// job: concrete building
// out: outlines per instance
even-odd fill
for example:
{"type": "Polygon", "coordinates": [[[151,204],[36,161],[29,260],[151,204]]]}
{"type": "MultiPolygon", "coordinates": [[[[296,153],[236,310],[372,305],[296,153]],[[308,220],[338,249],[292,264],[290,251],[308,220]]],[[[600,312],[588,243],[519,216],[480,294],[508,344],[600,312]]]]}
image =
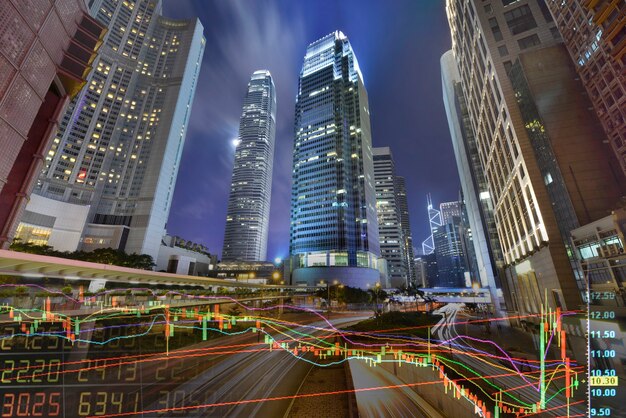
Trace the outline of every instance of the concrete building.
{"type": "MultiPolygon", "coordinates": [[[[626,24],[624,2],[617,0],[607,0],[593,1],[571,0],[565,1],[547,0],[546,4],[555,18],[557,26],[580,78],[589,96],[606,135],[600,138],[608,141],[620,164],[622,171],[626,174],[626,78],[623,73],[626,63],[626,24]]],[[[597,146],[604,146],[603,142],[599,140],[597,146]]]]}
{"type": "Polygon", "coordinates": [[[87,86],[70,104],[61,121],[57,135],[45,157],[45,167],[37,185],[36,193],[47,198],[74,204],[90,205],[88,221],[82,237],[81,249],[89,251],[97,248],[110,247],[126,251],[149,254],[156,260],[168,217],[205,44],[199,20],[172,20],[161,16],[161,1],[131,0],[96,0],[89,2],[91,15],[99,22],[109,28],[97,57],[91,65],[94,69],[87,79],[87,86]]]}
{"type": "Polygon", "coordinates": [[[213,273],[216,268],[217,262],[217,256],[209,253],[207,248],[202,245],[188,241],[176,236],[165,235],[162,239],[158,255],[155,261],[156,265],[156,271],[163,271],[176,274],[207,277],[213,273]]]}
{"type": "Polygon", "coordinates": [[[597,138],[603,134],[578,81],[575,72],[563,47],[558,45],[560,36],[543,1],[527,0],[512,2],[491,1],[487,2],[448,0],[446,4],[453,42],[453,54],[459,71],[463,95],[467,103],[468,116],[476,141],[479,159],[484,170],[494,204],[494,217],[505,261],[507,310],[521,314],[538,312],[547,291],[549,306],[576,310],[582,302],[581,293],[584,287],[569,245],[569,232],[580,224],[604,216],[621,194],[620,186],[626,183],[609,168],[607,150],[598,145],[597,138]],[[533,296],[532,304],[522,304],[521,294],[533,296]]]}
{"type": "Polygon", "coordinates": [[[15,238],[27,243],[38,245],[48,245],[59,251],[67,251],[72,252],[78,249],[89,211],[89,206],[73,204],[43,197],[33,193],[24,211],[16,233],[15,238]]]}
{"type": "Polygon", "coordinates": [[[399,198],[399,192],[393,156],[389,147],[375,147],[373,151],[374,173],[376,196],[376,204],[381,257],[388,261],[388,278],[392,287],[408,286],[410,282],[410,274],[408,268],[408,256],[405,246],[405,241],[399,198]]]}
{"type": "Polygon", "coordinates": [[[104,26],[89,16],[83,0],[56,0],[41,2],[36,5],[17,0],[5,0],[0,3],[0,145],[2,151],[0,155],[0,247],[5,248],[11,243],[42,165],[43,159],[50,149],[58,124],[69,101],[79,93],[91,68],[91,64],[105,31],[104,26]]]}
{"type": "Polygon", "coordinates": [[[222,261],[266,261],[271,194],[276,118],[276,93],[271,74],[267,70],[254,71],[248,86],[240,122],[226,221],[225,235],[222,254],[222,261]]]}
{"type": "Polygon", "coordinates": [[[337,279],[350,286],[365,287],[381,279],[377,264],[380,252],[379,245],[369,111],[367,94],[355,54],[346,36],[338,30],[308,45],[300,75],[295,114],[295,140],[293,156],[293,177],[291,211],[290,245],[292,280],[294,284],[305,283],[311,284],[337,279]]]}

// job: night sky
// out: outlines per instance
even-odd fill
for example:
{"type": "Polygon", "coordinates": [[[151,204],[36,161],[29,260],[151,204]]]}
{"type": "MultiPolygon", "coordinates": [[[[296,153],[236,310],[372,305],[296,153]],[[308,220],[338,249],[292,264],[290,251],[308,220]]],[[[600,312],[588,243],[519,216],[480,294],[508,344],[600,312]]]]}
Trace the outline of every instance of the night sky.
{"type": "Polygon", "coordinates": [[[169,233],[207,245],[211,252],[221,254],[230,181],[234,157],[232,140],[236,138],[243,100],[250,76],[256,69],[268,69],[272,73],[277,91],[277,126],[268,253],[268,260],[289,255],[289,218],[294,112],[298,78],[307,44],[339,29],[347,35],[357,56],[369,97],[374,146],[390,146],[394,155],[397,173],[406,177],[414,245],[419,248],[428,234],[426,194],[431,191],[435,204],[458,199],[459,182],[442,99],[439,58],[451,45],[443,1],[433,0],[192,0],[164,0],[164,16],[176,18],[198,17],[203,24],[207,44],[167,229],[169,233]]]}

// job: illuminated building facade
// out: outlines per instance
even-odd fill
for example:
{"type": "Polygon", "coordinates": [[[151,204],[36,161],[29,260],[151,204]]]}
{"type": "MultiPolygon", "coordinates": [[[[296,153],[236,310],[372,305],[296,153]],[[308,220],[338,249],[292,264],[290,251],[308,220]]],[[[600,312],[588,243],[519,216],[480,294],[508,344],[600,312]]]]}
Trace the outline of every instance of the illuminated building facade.
{"type": "Polygon", "coordinates": [[[546,4],[556,19],[556,23],[582,82],[586,89],[612,149],[621,165],[622,171],[626,174],[626,78],[624,71],[626,64],[626,23],[624,2],[617,0],[586,1],[576,0],[560,1],[547,0],[546,4]]]}
{"type": "Polygon", "coordinates": [[[463,241],[463,234],[465,230],[463,223],[463,207],[462,202],[455,201],[453,202],[445,202],[440,204],[440,211],[442,223],[434,229],[433,234],[437,264],[438,274],[437,280],[434,280],[429,283],[431,287],[461,288],[466,286],[465,276],[469,269],[468,264],[468,256],[463,241]]]}
{"type": "Polygon", "coordinates": [[[17,0],[3,0],[0,4],[0,148],[0,247],[7,247],[13,238],[42,165],[43,157],[49,150],[60,119],[70,99],[77,95],[84,84],[94,56],[101,43],[105,28],[89,16],[83,0],[47,1],[37,5],[17,0]]]}
{"type": "Polygon", "coordinates": [[[98,55],[92,64],[94,69],[87,79],[87,85],[68,107],[51,148],[45,157],[45,166],[35,192],[47,198],[74,204],[90,205],[88,221],[83,234],[81,249],[88,251],[98,248],[107,247],[151,255],[156,259],[167,221],[204,49],[203,27],[198,20],[172,20],[161,16],[161,2],[140,0],[117,1],[113,0],[90,1],[91,16],[109,28],[98,55]]]}
{"type": "Polygon", "coordinates": [[[428,194],[427,199],[427,206],[429,221],[429,227],[431,233],[427,239],[422,242],[422,253],[425,255],[433,254],[435,249],[435,245],[433,237],[434,229],[442,225],[440,211],[433,206],[430,194],[428,194]]]}
{"type": "MultiPolygon", "coordinates": [[[[500,277],[503,273],[504,262],[494,218],[494,208],[487,181],[481,163],[478,148],[469,117],[467,105],[462,89],[460,75],[452,51],[448,51],[441,58],[442,81],[444,104],[446,110],[455,158],[459,175],[467,217],[467,222],[472,234],[473,251],[476,261],[474,281],[479,281],[482,287],[488,287],[493,301],[499,301],[497,289],[501,287],[500,277]]],[[[495,309],[500,312],[502,308],[498,302],[495,309]]]]}
{"type": "Polygon", "coordinates": [[[388,261],[388,278],[392,287],[408,286],[410,280],[408,268],[408,256],[405,249],[404,233],[401,222],[402,216],[398,197],[399,193],[393,157],[389,147],[378,147],[373,149],[374,172],[376,196],[376,203],[381,257],[388,261]]]}
{"type": "Polygon", "coordinates": [[[222,261],[266,261],[268,236],[276,119],[276,96],[274,84],[269,71],[261,70],[254,72],[249,83],[240,121],[228,207],[222,257],[222,261]]]}
{"type": "Polygon", "coordinates": [[[584,96],[569,59],[563,60],[564,49],[560,43],[560,35],[543,0],[497,1],[471,1],[447,0],[447,11],[453,42],[453,53],[460,77],[462,92],[467,104],[468,116],[476,142],[480,163],[486,178],[494,205],[494,218],[505,264],[507,309],[514,312],[538,312],[547,288],[549,306],[575,309],[582,303],[581,291],[584,287],[570,248],[569,231],[581,223],[603,216],[621,195],[620,184],[624,184],[611,169],[609,155],[597,140],[603,133],[584,96]]]}
{"type": "Polygon", "coordinates": [[[313,283],[342,276],[348,285],[364,287],[368,284],[372,285],[379,280],[378,263],[379,245],[368,98],[355,54],[346,36],[338,30],[314,42],[308,46],[300,76],[295,115],[295,139],[293,157],[293,178],[291,212],[290,251],[293,258],[292,280],[296,283],[313,283]]]}
{"type": "Polygon", "coordinates": [[[410,221],[406,184],[405,178],[401,176],[396,176],[395,179],[396,193],[396,197],[398,208],[400,215],[400,221],[403,237],[403,250],[406,255],[407,265],[407,275],[409,284],[415,285],[416,279],[415,265],[412,261],[414,258],[413,239],[410,225],[410,221]]]}

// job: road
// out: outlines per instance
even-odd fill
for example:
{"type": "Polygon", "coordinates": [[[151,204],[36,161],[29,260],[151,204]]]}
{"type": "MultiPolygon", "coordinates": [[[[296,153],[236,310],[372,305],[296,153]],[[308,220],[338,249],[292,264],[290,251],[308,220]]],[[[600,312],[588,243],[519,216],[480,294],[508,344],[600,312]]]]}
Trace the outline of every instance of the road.
{"type": "MultiPolygon", "coordinates": [[[[154,411],[164,408],[190,408],[185,411],[143,414],[143,417],[177,417],[181,416],[198,417],[282,417],[288,409],[293,398],[310,368],[311,364],[280,349],[269,351],[264,343],[243,347],[241,352],[230,354],[220,354],[203,359],[203,366],[205,370],[198,374],[194,372],[193,362],[182,367],[176,366],[180,375],[190,374],[190,379],[181,379],[181,383],[164,390],[162,383],[155,383],[153,387],[144,384],[142,391],[145,399],[147,393],[159,394],[158,399],[144,405],[144,411],[154,411]],[[265,399],[283,397],[285,399],[266,401],[257,401],[265,399]]],[[[344,318],[333,318],[331,322],[337,326],[345,326],[350,323],[364,319],[364,317],[348,317],[344,318]]],[[[297,332],[305,332],[316,336],[324,332],[301,326],[294,329],[288,333],[295,336],[297,332]]],[[[227,344],[239,344],[255,341],[257,337],[243,336],[228,340],[227,344]]],[[[308,326],[322,327],[327,326],[325,322],[317,321],[308,326]]],[[[277,340],[285,339],[283,335],[274,335],[277,340]]]]}
{"type": "MultiPolygon", "coordinates": [[[[460,335],[455,324],[457,322],[463,322],[472,319],[469,317],[465,317],[459,320],[459,316],[465,306],[462,304],[448,304],[434,312],[444,316],[433,328],[431,332],[435,335],[442,341],[450,340],[460,335]]],[[[519,388],[512,393],[518,398],[530,404],[538,402],[540,398],[538,389],[530,386],[520,387],[528,384],[521,376],[503,376],[490,380],[500,387],[505,388],[519,388]]],[[[462,355],[454,354],[455,359],[464,363],[480,373],[484,376],[488,376],[506,374],[512,372],[497,367],[470,355],[462,355]]],[[[469,352],[474,345],[469,340],[462,338],[458,338],[452,342],[453,346],[453,350],[459,350],[463,351],[463,347],[468,347],[469,352]]],[[[565,405],[566,401],[565,396],[558,395],[546,406],[549,408],[558,405],[565,405]]],[[[545,416],[563,416],[565,412],[565,408],[549,412],[544,412],[545,416]]],[[[579,406],[570,408],[570,415],[583,414],[584,410],[579,406]]],[[[555,394],[555,390],[549,388],[546,393],[546,400],[555,394]]],[[[510,363],[507,367],[511,367],[510,363]]]]}
{"type": "Polygon", "coordinates": [[[360,418],[375,418],[384,417],[393,418],[416,417],[444,418],[438,413],[409,387],[366,391],[358,391],[358,389],[405,384],[394,375],[381,367],[372,367],[366,364],[363,360],[349,359],[351,373],[353,378],[359,415],[360,418]]]}

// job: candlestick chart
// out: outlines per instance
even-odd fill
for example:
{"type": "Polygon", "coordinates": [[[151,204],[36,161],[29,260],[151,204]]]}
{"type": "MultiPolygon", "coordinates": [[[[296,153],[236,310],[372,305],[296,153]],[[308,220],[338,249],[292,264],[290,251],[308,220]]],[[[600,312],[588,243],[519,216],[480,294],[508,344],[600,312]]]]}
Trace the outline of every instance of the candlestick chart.
{"type": "MultiPolygon", "coordinates": [[[[222,297],[199,297],[182,293],[175,303],[166,303],[158,297],[131,305],[112,297],[96,302],[101,295],[72,297],[63,296],[64,303],[52,303],[50,296],[41,299],[41,306],[26,307],[6,304],[0,307],[0,383],[3,417],[26,416],[226,416],[244,408],[257,408],[271,404],[291,403],[300,398],[330,399],[339,395],[364,396],[374,393],[382,394],[391,400],[400,391],[434,388],[451,403],[457,404],[468,416],[494,417],[559,416],[575,417],[588,415],[587,366],[573,358],[565,322],[583,313],[548,309],[525,319],[538,324],[538,349],[535,356],[511,352],[496,338],[477,336],[477,329],[498,327],[513,318],[466,318],[443,309],[443,315],[432,313],[430,324],[359,331],[349,326],[364,319],[362,313],[328,315],[317,310],[284,304],[254,308],[231,299],[227,311],[222,297]],[[244,377],[251,372],[245,368],[266,370],[259,375],[253,374],[259,380],[280,370],[296,373],[297,367],[329,368],[342,364],[357,364],[372,373],[388,373],[400,379],[389,384],[355,385],[347,389],[310,392],[260,390],[258,384],[233,379],[240,383],[224,389],[233,372],[244,377]]],[[[609,377],[595,379],[609,387],[612,381],[609,377]]]]}

